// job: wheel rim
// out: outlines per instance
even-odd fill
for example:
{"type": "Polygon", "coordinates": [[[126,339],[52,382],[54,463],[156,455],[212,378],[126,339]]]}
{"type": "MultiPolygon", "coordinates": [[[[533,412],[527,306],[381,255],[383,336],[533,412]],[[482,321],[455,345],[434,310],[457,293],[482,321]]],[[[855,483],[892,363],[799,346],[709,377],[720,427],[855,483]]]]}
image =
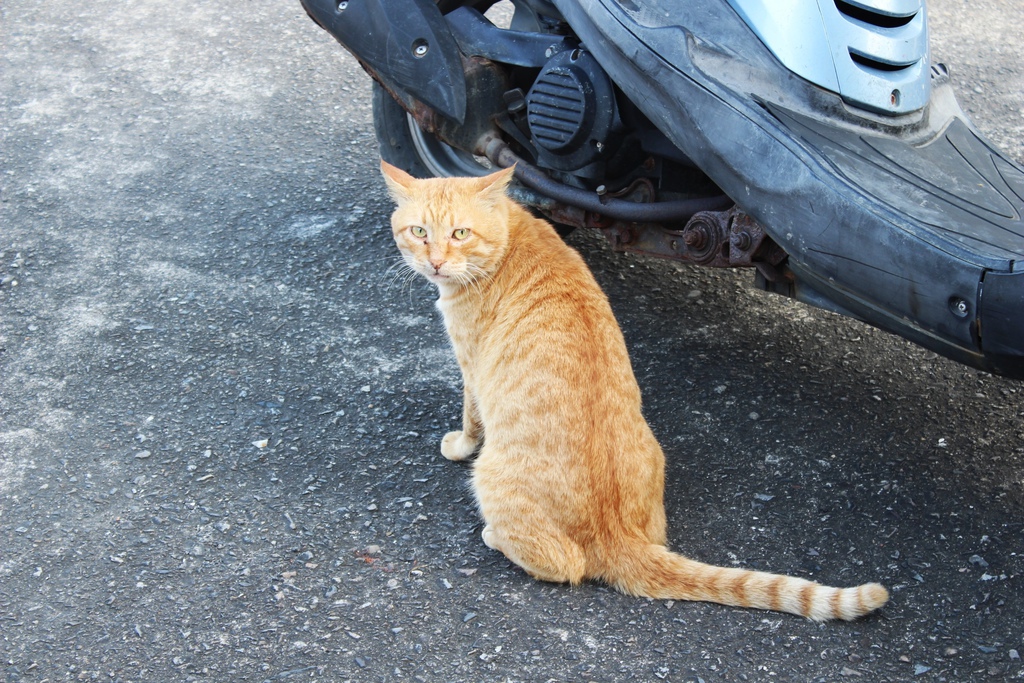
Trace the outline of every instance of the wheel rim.
{"type": "Polygon", "coordinates": [[[471,176],[480,176],[485,175],[491,171],[490,164],[484,159],[455,148],[422,131],[412,116],[407,115],[407,121],[412,140],[416,153],[429,172],[436,177],[471,176]]]}

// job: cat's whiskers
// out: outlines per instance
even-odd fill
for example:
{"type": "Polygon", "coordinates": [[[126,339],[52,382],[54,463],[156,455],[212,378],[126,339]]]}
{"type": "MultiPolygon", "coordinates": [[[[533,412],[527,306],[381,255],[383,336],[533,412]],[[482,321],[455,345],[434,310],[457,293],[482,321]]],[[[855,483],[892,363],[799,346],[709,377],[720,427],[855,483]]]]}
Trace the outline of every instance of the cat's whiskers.
{"type": "Polygon", "coordinates": [[[403,265],[408,266],[403,256],[398,256],[396,257],[390,257],[381,260],[391,261],[390,265],[382,272],[382,279],[392,274],[396,269],[400,269],[403,265]]]}
{"type": "Polygon", "coordinates": [[[467,261],[465,265],[465,270],[461,274],[462,278],[461,285],[468,287],[472,287],[475,293],[482,296],[484,285],[492,278],[492,274],[480,266],[467,261]]]}
{"type": "Polygon", "coordinates": [[[399,257],[392,262],[383,272],[378,283],[379,286],[385,286],[386,290],[400,278],[404,276],[406,271],[409,267],[403,258],[399,257]]]}
{"type": "Polygon", "coordinates": [[[409,265],[403,257],[398,257],[384,272],[378,285],[383,287],[385,296],[389,296],[393,287],[399,283],[399,292],[403,292],[406,288],[410,288],[411,284],[419,275],[414,268],[409,265]]]}

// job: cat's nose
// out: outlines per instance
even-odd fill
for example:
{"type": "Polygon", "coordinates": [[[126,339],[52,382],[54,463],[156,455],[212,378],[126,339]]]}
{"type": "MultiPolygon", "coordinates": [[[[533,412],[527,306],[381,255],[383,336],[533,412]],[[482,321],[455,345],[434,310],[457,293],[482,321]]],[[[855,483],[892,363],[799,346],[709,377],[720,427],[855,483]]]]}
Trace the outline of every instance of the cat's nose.
{"type": "Polygon", "coordinates": [[[439,273],[441,267],[444,265],[445,261],[443,260],[440,261],[430,260],[430,265],[435,269],[435,273],[439,273]]]}

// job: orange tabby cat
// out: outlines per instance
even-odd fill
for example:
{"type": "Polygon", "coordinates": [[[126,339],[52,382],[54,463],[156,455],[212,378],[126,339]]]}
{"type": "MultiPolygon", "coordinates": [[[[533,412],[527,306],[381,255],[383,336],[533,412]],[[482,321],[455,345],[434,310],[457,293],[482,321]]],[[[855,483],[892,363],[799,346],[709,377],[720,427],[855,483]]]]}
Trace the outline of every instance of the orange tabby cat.
{"type": "Polygon", "coordinates": [[[790,612],[816,620],[855,618],[877,609],[889,599],[885,588],[875,583],[844,589],[827,587],[802,579],[700,563],[667,550],[663,498],[665,457],[641,413],[641,398],[623,339],[607,300],[580,256],[563,242],[549,224],[532,216],[504,195],[512,171],[508,169],[480,178],[418,180],[382,161],[382,170],[397,207],[392,217],[393,236],[407,264],[439,288],[438,303],[464,379],[463,429],[445,435],[440,452],[451,460],[465,460],[479,448],[471,480],[484,520],[483,541],[540,580],[576,583],[599,578],[628,594],[664,599],[697,600],[790,612]]]}

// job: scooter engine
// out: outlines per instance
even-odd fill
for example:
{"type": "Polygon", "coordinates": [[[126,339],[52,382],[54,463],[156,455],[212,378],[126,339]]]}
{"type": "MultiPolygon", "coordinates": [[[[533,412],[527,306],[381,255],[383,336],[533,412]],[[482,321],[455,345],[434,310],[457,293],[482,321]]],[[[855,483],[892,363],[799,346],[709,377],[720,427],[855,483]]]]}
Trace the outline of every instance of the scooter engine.
{"type": "Polygon", "coordinates": [[[586,167],[596,163],[607,157],[617,142],[621,128],[612,81],[592,56],[583,49],[578,48],[557,53],[544,66],[526,96],[527,119],[533,141],[536,146],[540,165],[557,170],[586,175],[586,167]]]}

